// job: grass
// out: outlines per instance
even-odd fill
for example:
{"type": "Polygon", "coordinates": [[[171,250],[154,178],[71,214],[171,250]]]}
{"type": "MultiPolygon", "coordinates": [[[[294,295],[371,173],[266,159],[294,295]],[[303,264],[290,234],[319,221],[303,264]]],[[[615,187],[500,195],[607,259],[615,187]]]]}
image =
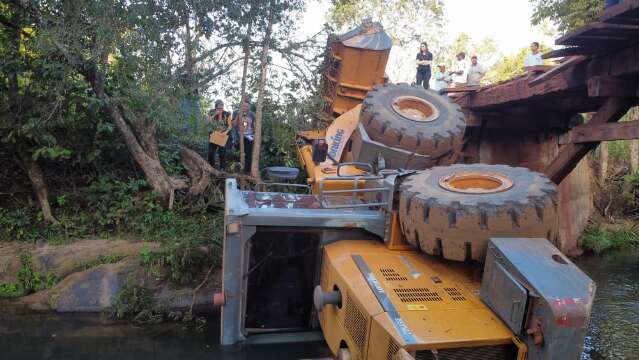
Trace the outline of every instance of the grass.
{"type": "Polygon", "coordinates": [[[590,251],[596,254],[600,254],[608,251],[639,246],[639,236],[635,230],[636,224],[629,224],[613,225],[593,225],[586,229],[583,236],[581,245],[585,250],[590,251]]]}
{"type": "Polygon", "coordinates": [[[39,274],[33,270],[31,253],[23,253],[19,255],[21,264],[21,265],[17,272],[18,281],[15,283],[0,283],[0,298],[13,298],[28,295],[35,292],[53,287],[59,282],[60,278],[54,274],[39,274]]]}
{"type": "Polygon", "coordinates": [[[112,304],[103,311],[103,315],[112,319],[126,319],[138,324],[153,323],[157,323],[162,321],[167,313],[167,307],[157,302],[154,297],[154,293],[152,289],[146,287],[130,275],[118,293],[113,299],[112,304]]]}
{"type": "Polygon", "coordinates": [[[120,261],[126,257],[124,255],[114,254],[108,255],[102,255],[95,259],[78,265],[74,270],[77,271],[83,271],[104,264],[111,264],[116,263],[120,261]]]}

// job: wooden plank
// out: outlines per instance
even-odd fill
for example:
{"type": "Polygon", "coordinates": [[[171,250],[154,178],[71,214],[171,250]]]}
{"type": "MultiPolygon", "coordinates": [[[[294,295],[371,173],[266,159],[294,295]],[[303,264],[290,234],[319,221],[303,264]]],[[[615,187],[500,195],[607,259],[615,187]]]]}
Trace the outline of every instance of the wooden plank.
{"type": "MultiPolygon", "coordinates": [[[[549,100],[560,98],[575,99],[580,101],[585,98],[582,89],[586,89],[588,78],[593,76],[632,77],[639,75],[639,43],[630,47],[614,52],[602,54],[584,62],[570,66],[551,80],[543,82],[535,86],[528,86],[528,77],[519,77],[503,83],[483,87],[475,93],[471,93],[466,96],[455,101],[461,106],[477,110],[485,108],[501,108],[515,104],[542,102],[546,104],[549,100]]],[[[582,109],[565,109],[572,111],[591,111],[599,105],[595,103],[595,106],[587,106],[582,109]]]]}
{"type": "Polygon", "coordinates": [[[593,97],[639,97],[639,88],[637,81],[612,77],[600,76],[595,76],[588,79],[587,88],[588,86],[588,96],[593,97]]]}
{"type": "Polygon", "coordinates": [[[441,92],[444,93],[457,93],[474,92],[478,90],[479,86],[472,87],[466,86],[457,86],[459,87],[448,88],[442,89],[441,92]]]}
{"type": "Polygon", "coordinates": [[[604,22],[614,22],[616,17],[617,18],[627,13],[631,12],[639,8],[639,0],[624,0],[623,2],[609,8],[602,12],[598,17],[599,21],[604,22]]]}
{"type": "Polygon", "coordinates": [[[582,55],[578,55],[571,58],[567,61],[545,73],[535,78],[528,82],[528,85],[532,87],[550,79],[571,67],[587,59],[589,57],[582,55]]]}
{"type": "Polygon", "coordinates": [[[560,49],[553,50],[542,55],[542,59],[552,59],[562,57],[566,57],[578,55],[588,55],[596,53],[603,50],[602,48],[589,48],[583,47],[576,46],[572,47],[568,47],[560,49]]]}
{"type": "Polygon", "coordinates": [[[574,128],[564,135],[560,136],[559,141],[560,144],[597,142],[604,141],[627,140],[639,139],[639,121],[628,121],[630,122],[612,123],[600,124],[596,125],[586,124],[574,128]]]}
{"type": "MultiPolygon", "coordinates": [[[[570,173],[581,159],[591,150],[597,146],[598,142],[588,142],[590,143],[577,144],[571,143],[566,145],[562,148],[554,161],[546,168],[545,173],[552,181],[558,184],[570,173]]],[[[592,126],[617,121],[627,112],[630,107],[632,102],[628,99],[622,98],[608,98],[604,104],[595,114],[588,124],[592,126]]]]}
{"type": "Polygon", "coordinates": [[[541,72],[545,72],[550,70],[557,66],[554,65],[536,65],[532,66],[524,66],[524,71],[529,72],[536,73],[541,72]]]}

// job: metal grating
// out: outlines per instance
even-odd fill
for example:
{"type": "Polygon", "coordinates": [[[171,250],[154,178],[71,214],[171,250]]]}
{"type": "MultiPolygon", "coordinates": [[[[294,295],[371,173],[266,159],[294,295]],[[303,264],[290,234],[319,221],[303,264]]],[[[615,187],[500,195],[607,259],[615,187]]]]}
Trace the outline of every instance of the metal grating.
{"type": "Polygon", "coordinates": [[[444,288],[444,289],[453,300],[458,301],[465,301],[467,300],[460,290],[456,288],[444,288]]]}
{"type": "Polygon", "coordinates": [[[402,275],[395,270],[391,268],[380,268],[380,272],[384,278],[388,281],[404,281],[408,280],[408,278],[402,275]]]}
{"type": "Polygon", "coordinates": [[[395,288],[394,290],[396,294],[402,302],[406,303],[410,303],[432,301],[441,301],[443,300],[440,295],[436,292],[432,291],[427,288],[395,288]]]}
{"type": "Polygon", "coordinates": [[[430,350],[417,351],[415,359],[418,360],[465,360],[469,359],[478,360],[513,360],[517,358],[517,350],[515,346],[511,344],[507,345],[487,346],[466,348],[448,349],[436,350],[436,355],[430,350]]]}
{"type": "Polygon", "coordinates": [[[366,339],[367,327],[367,320],[363,313],[348,295],[345,306],[345,312],[344,325],[348,333],[359,351],[359,354],[364,354],[364,348],[366,339]]]}
{"type": "Polygon", "coordinates": [[[394,357],[397,352],[398,350],[399,352],[399,347],[389,336],[389,342],[387,351],[386,360],[394,360],[394,357]]]}

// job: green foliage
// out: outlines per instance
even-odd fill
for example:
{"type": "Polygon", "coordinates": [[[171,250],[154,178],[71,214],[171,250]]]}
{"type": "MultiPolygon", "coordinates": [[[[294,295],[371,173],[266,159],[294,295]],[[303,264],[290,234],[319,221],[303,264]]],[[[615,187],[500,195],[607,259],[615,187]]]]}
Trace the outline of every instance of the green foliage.
{"type": "Polygon", "coordinates": [[[603,8],[603,0],[529,0],[533,6],[532,24],[537,25],[548,19],[558,26],[559,31],[566,32],[584,25],[595,18],[603,8]]]}
{"type": "Polygon", "coordinates": [[[0,298],[14,298],[18,297],[23,296],[23,292],[19,284],[13,283],[0,283],[0,298]]]}
{"type": "Polygon", "coordinates": [[[166,306],[157,302],[154,298],[153,290],[140,283],[133,277],[129,276],[118,293],[112,300],[112,304],[104,310],[103,314],[110,319],[125,319],[133,322],[142,324],[147,323],[157,323],[163,320],[167,311],[166,306]]]}
{"type": "Polygon", "coordinates": [[[47,274],[45,275],[35,272],[33,268],[31,254],[27,253],[22,253],[19,256],[21,266],[16,273],[18,281],[17,283],[6,283],[0,284],[0,298],[5,297],[19,297],[50,288],[56,285],[60,280],[58,276],[54,274],[47,274]]]}
{"type": "Polygon", "coordinates": [[[223,221],[221,215],[211,216],[204,214],[200,214],[187,221],[183,220],[169,219],[165,222],[147,228],[162,234],[162,248],[158,251],[150,251],[147,247],[140,252],[140,262],[156,275],[165,277],[173,283],[182,284],[192,283],[205,273],[206,268],[212,264],[220,265],[220,258],[222,237],[223,221]]]}
{"type": "Polygon", "coordinates": [[[35,220],[29,210],[24,208],[8,209],[0,208],[0,240],[34,241],[39,237],[39,232],[34,221],[35,220]]]}
{"type": "Polygon", "coordinates": [[[205,249],[198,248],[190,242],[175,242],[164,245],[161,251],[140,254],[141,264],[146,267],[154,274],[158,276],[165,276],[167,280],[177,284],[187,284],[192,283],[206,271],[206,266],[210,264],[211,258],[205,249]]]}
{"type": "Polygon", "coordinates": [[[125,258],[125,256],[117,254],[111,254],[107,255],[101,255],[95,259],[81,264],[76,267],[75,271],[83,271],[100,265],[107,264],[113,264],[118,262],[125,258]]]}
{"type": "Polygon", "coordinates": [[[605,227],[600,225],[594,225],[589,227],[584,233],[581,245],[584,249],[591,251],[597,254],[607,251],[617,249],[621,249],[639,245],[639,237],[635,230],[636,224],[621,226],[609,226],[605,227]]]}
{"type": "MultiPolygon", "coordinates": [[[[524,63],[526,58],[530,52],[530,47],[526,47],[519,50],[515,55],[502,57],[488,72],[485,79],[489,82],[494,83],[508,80],[525,74],[524,67],[524,63]]],[[[540,52],[545,53],[551,49],[540,43],[540,52]]]]}
{"type": "Polygon", "coordinates": [[[616,141],[611,141],[607,142],[608,146],[608,150],[609,156],[612,160],[619,161],[629,161],[630,155],[630,145],[629,141],[625,140],[618,140],[616,141]]]}

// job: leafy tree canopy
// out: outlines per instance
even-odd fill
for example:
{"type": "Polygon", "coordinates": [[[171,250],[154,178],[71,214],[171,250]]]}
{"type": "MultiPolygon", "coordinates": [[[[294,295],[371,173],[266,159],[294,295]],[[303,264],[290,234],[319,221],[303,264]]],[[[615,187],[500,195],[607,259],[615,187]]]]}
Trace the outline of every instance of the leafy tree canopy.
{"type": "Polygon", "coordinates": [[[532,24],[537,25],[542,24],[544,20],[550,19],[557,26],[559,31],[563,33],[584,25],[596,17],[599,12],[603,9],[603,1],[599,0],[530,0],[533,7],[532,24]]]}

